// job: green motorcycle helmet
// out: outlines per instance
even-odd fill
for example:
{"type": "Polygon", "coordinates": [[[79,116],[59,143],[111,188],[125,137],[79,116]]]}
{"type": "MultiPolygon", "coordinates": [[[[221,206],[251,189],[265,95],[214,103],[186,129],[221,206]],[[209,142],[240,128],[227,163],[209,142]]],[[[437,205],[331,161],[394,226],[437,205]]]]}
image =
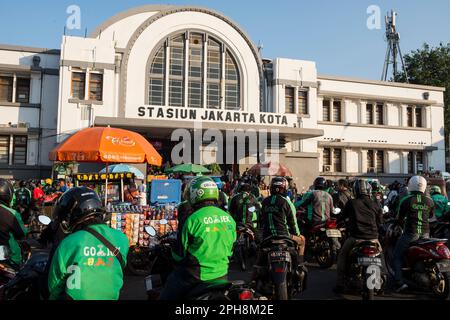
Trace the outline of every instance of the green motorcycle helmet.
{"type": "Polygon", "coordinates": [[[219,191],[216,183],[211,178],[202,176],[195,178],[190,182],[189,187],[189,200],[191,205],[195,205],[205,201],[218,201],[219,197],[219,191]]]}
{"type": "Polygon", "coordinates": [[[439,186],[435,185],[434,185],[430,187],[430,193],[431,195],[436,194],[442,194],[441,188],[439,186]]]}

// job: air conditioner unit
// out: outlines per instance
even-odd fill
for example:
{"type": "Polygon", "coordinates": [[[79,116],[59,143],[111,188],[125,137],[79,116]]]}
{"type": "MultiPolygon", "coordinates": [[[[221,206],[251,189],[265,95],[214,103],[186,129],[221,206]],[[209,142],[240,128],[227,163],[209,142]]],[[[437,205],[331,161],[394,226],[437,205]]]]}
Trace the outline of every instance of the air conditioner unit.
{"type": "Polygon", "coordinates": [[[331,172],[331,165],[323,165],[323,172],[331,172]]]}
{"type": "Polygon", "coordinates": [[[18,122],[17,127],[20,128],[26,128],[28,127],[28,123],[22,122],[18,122]]]}
{"type": "Polygon", "coordinates": [[[368,169],[368,173],[376,173],[376,171],[375,167],[369,167],[368,169]]]}

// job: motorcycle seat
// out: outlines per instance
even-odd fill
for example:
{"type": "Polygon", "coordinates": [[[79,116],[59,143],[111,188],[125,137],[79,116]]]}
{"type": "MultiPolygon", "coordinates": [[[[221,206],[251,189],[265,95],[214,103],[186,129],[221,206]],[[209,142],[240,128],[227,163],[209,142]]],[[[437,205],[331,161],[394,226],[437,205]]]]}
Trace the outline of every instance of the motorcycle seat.
{"type": "Polygon", "coordinates": [[[192,289],[189,293],[187,297],[188,299],[197,297],[203,294],[213,291],[217,291],[226,290],[232,287],[233,285],[234,284],[225,280],[221,280],[223,281],[211,281],[203,282],[192,289]]]}
{"type": "Polygon", "coordinates": [[[410,246],[414,246],[418,245],[434,243],[443,242],[447,242],[447,239],[429,238],[418,238],[420,239],[411,242],[410,245],[410,246]]]}

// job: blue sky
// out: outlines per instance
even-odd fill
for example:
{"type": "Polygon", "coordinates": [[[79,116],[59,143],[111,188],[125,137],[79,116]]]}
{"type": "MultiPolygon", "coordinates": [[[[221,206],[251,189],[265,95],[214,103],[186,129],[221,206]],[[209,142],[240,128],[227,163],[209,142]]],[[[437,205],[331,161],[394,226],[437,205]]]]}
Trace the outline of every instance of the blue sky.
{"type": "Polygon", "coordinates": [[[225,14],[243,28],[254,42],[263,44],[263,54],[264,58],[284,57],[316,61],[319,73],[373,79],[380,79],[386,47],[384,39],[384,14],[392,8],[398,11],[398,26],[401,37],[401,47],[404,54],[419,47],[425,42],[433,45],[450,42],[450,0],[413,0],[407,1],[393,0],[389,1],[367,0],[328,1],[322,0],[280,0],[276,1],[258,0],[200,0],[194,1],[92,0],[58,0],[22,1],[1,0],[0,5],[0,43],[24,45],[51,48],[59,48],[67,16],[66,9],[69,5],[75,4],[81,8],[82,31],[70,31],[71,35],[83,35],[86,27],[90,33],[100,23],[119,12],[135,6],[154,3],[194,5],[209,7],[225,14]],[[368,30],[366,23],[369,16],[366,11],[369,5],[377,5],[381,8],[382,21],[381,30],[368,30]]]}

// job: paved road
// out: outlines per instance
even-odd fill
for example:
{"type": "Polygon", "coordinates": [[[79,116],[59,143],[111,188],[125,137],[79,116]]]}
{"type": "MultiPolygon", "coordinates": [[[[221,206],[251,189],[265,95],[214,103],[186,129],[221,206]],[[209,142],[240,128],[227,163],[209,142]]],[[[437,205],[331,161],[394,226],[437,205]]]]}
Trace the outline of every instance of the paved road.
{"type": "MultiPolygon", "coordinates": [[[[308,280],[308,286],[307,290],[296,297],[296,299],[305,300],[337,300],[341,299],[350,300],[361,300],[361,297],[356,295],[350,295],[336,296],[331,289],[334,287],[336,279],[336,268],[335,264],[331,269],[322,269],[313,264],[308,264],[309,273],[308,280]]],[[[121,299],[128,300],[139,300],[146,299],[146,296],[143,277],[138,277],[130,275],[125,275],[125,281],[121,296],[121,299]]],[[[386,293],[380,297],[375,297],[376,300],[399,300],[422,299],[429,299],[427,295],[405,294],[386,293]]],[[[251,271],[244,272],[240,271],[237,267],[232,264],[229,276],[230,280],[241,280],[248,281],[251,276],[251,271]]]]}

